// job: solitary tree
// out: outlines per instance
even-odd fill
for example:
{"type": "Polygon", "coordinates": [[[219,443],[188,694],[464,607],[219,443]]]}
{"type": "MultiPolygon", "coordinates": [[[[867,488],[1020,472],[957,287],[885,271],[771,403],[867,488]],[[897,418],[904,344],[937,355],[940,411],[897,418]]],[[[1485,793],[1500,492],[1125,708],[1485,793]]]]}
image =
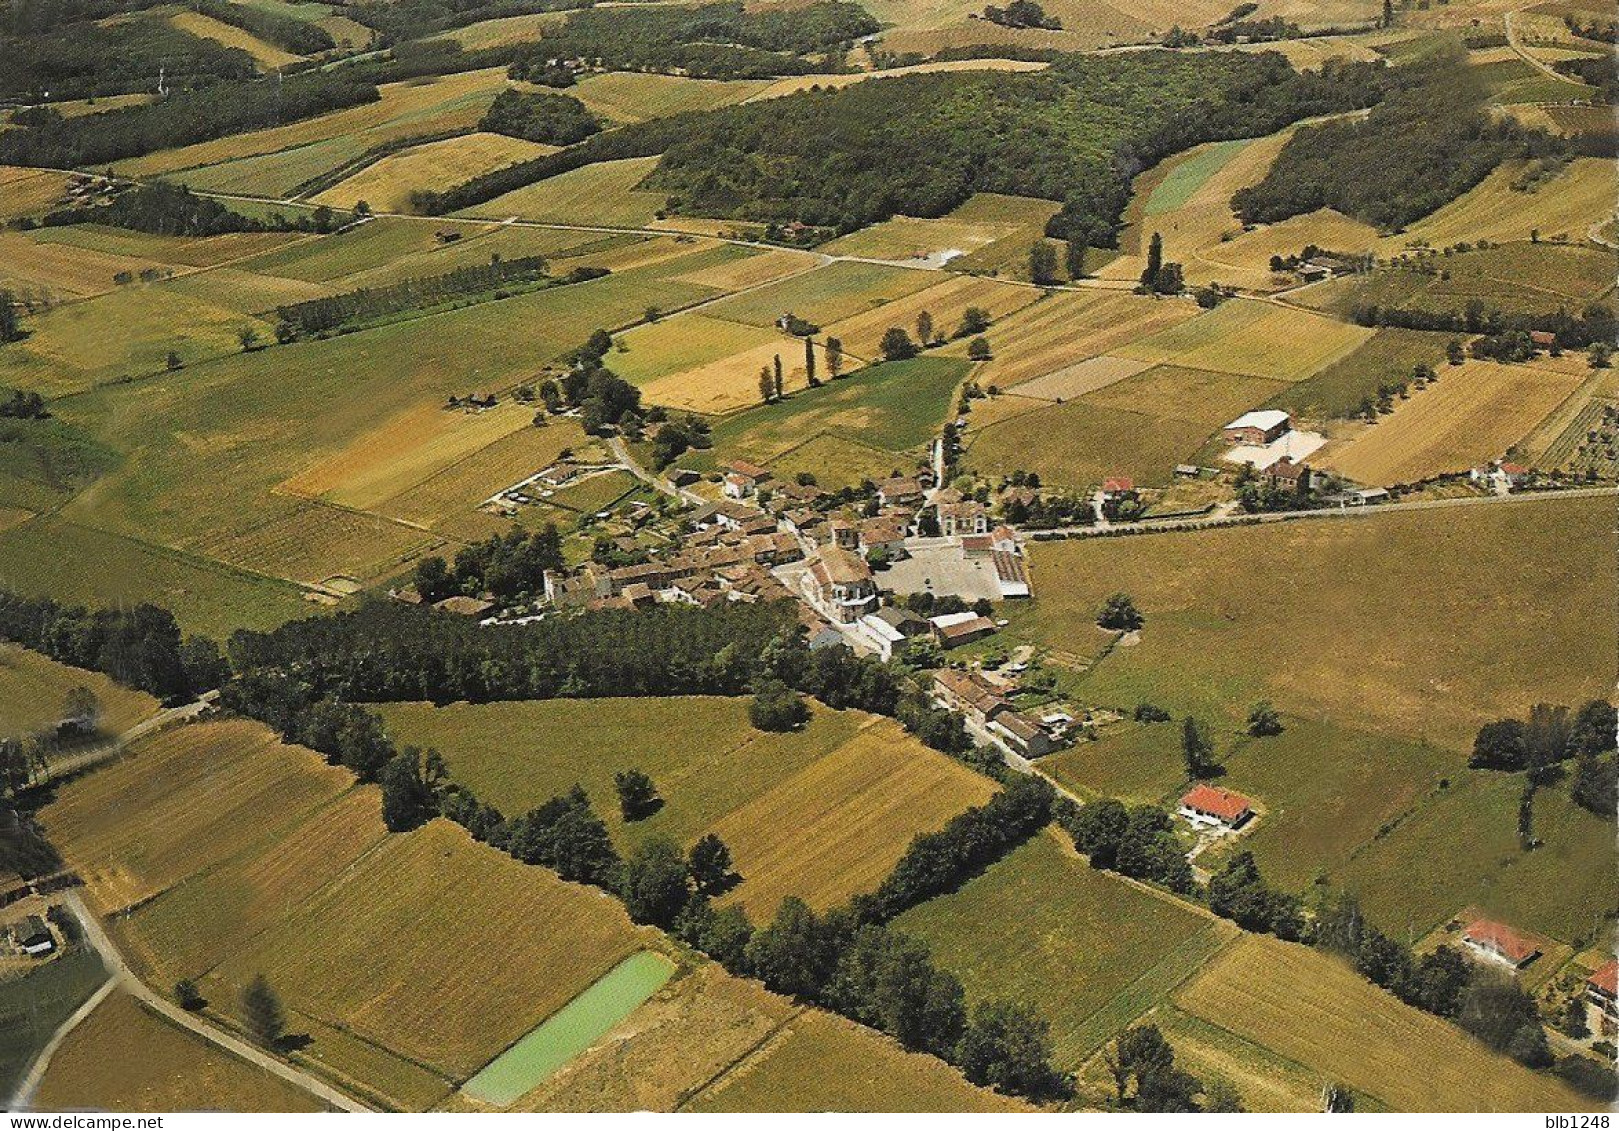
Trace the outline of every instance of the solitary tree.
{"type": "Polygon", "coordinates": [[[1031,245],[1029,253],[1029,267],[1031,281],[1039,285],[1049,285],[1057,281],[1057,260],[1056,253],[1052,246],[1043,240],[1039,240],[1031,245]]]}
{"type": "Polygon", "coordinates": [[[1273,736],[1283,732],[1283,724],[1278,714],[1270,703],[1262,700],[1254,704],[1249,713],[1247,721],[1247,729],[1249,734],[1256,737],[1273,736]]]}
{"type": "Polygon", "coordinates": [[[885,360],[892,362],[914,358],[918,352],[917,346],[902,327],[892,327],[885,331],[880,341],[880,348],[885,360]]]}
{"type": "Polygon", "coordinates": [[[828,337],[824,344],[824,351],[827,368],[830,375],[834,380],[839,377],[842,367],[844,355],[841,340],[835,337],[828,337]]]}
{"type": "Polygon", "coordinates": [[[816,375],[816,360],[814,350],[813,339],[807,335],[804,339],[805,353],[805,361],[807,384],[811,387],[816,387],[820,384],[816,375]]]}
{"type": "Polygon", "coordinates": [[[775,398],[775,386],[770,369],[767,365],[761,368],[758,381],[758,385],[762,401],[769,404],[775,398]]]}
{"type": "Polygon", "coordinates": [[[81,734],[93,732],[101,721],[101,703],[91,688],[80,685],[69,690],[65,697],[62,712],[62,722],[81,734]]]}
{"type": "Polygon", "coordinates": [[[649,776],[637,768],[615,772],[614,781],[619,799],[623,819],[629,822],[638,821],[654,813],[662,804],[662,800],[649,776]]]}
{"type": "Polygon", "coordinates": [[[174,991],[175,997],[182,1008],[190,1012],[194,1012],[206,1005],[206,1001],[194,981],[187,979],[181,979],[175,983],[174,991]]]}
{"type": "Polygon", "coordinates": [[[1188,776],[1196,780],[1208,776],[1214,767],[1212,744],[1202,726],[1194,716],[1188,716],[1183,723],[1182,746],[1188,776]]]}
{"type": "Polygon", "coordinates": [[[281,1001],[263,974],[258,974],[243,991],[241,997],[241,1012],[244,1025],[250,1038],[262,1047],[273,1048],[283,1036],[285,1024],[285,1016],[281,1001]]]}
{"type": "Polygon", "coordinates": [[[989,361],[992,356],[991,346],[987,338],[979,336],[968,343],[967,355],[970,360],[977,361],[989,361]]]}
{"type": "Polygon", "coordinates": [[[1163,241],[1160,233],[1154,232],[1150,239],[1146,265],[1140,277],[1141,285],[1149,291],[1157,290],[1160,272],[1163,265],[1163,241]]]}
{"type": "Polygon", "coordinates": [[[238,329],[236,337],[241,347],[244,352],[250,352],[258,345],[260,338],[258,331],[252,326],[244,325],[238,329]]]}
{"type": "Polygon", "coordinates": [[[923,310],[917,316],[916,323],[917,339],[920,346],[925,348],[934,340],[934,322],[930,312],[923,310]]]}
{"type": "Polygon", "coordinates": [[[1115,631],[1134,631],[1140,629],[1144,623],[1144,617],[1134,604],[1130,596],[1121,592],[1110,595],[1097,615],[1097,624],[1102,628],[1115,631]]]}
{"type": "Polygon", "coordinates": [[[706,895],[714,895],[724,891],[732,884],[734,876],[734,864],[728,848],[717,835],[710,833],[700,838],[693,846],[689,855],[689,868],[698,891],[706,895]]]}
{"type": "Polygon", "coordinates": [[[783,367],[781,358],[779,353],[773,356],[773,382],[775,395],[778,400],[784,395],[783,367]]]}
{"type": "Polygon", "coordinates": [[[0,290],[0,343],[16,341],[24,336],[20,327],[15,296],[10,290],[0,290]]]}
{"type": "Polygon", "coordinates": [[[964,312],[960,322],[953,336],[957,339],[982,334],[989,328],[991,321],[989,314],[985,309],[978,307],[968,307],[964,312]]]}
{"type": "Polygon", "coordinates": [[[179,353],[174,350],[170,350],[167,355],[166,362],[166,366],[168,370],[172,371],[180,369],[183,365],[183,361],[179,353]]]}

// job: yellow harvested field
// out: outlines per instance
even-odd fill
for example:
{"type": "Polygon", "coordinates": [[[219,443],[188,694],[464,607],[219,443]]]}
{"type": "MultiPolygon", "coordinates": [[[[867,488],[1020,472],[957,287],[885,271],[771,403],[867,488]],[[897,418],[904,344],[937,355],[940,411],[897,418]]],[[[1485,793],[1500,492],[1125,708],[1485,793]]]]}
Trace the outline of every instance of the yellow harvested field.
{"type": "Polygon", "coordinates": [[[240,529],[222,529],[202,536],[192,548],[206,556],[255,572],[307,585],[321,584],[332,578],[347,578],[363,583],[378,581],[397,571],[435,542],[431,534],[377,515],[321,503],[297,501],[283,511],[273,503],[261,509],[274,515],[240,529]]]}
{"type": "Polygon", "coordinates": [[[1117,355],[1183,367],[1291,381],[1299,380],[1349,354],[1373,334],[1372,330],[1279,304],[1255,300],[1232,299],[1188,322],[1117,348],[1117,355]]]}
{"type": "Polygon", "coordinates": [[[694,284],[725,292],[732,292],[766,284],[820,266],[820,261],[814,254],[784,249],[766,251],[743,258],[698,269],[675,277],[676,281],[694,284]]]}
{"type": "Polygon", "coordinates": [[[285,150],[335,138],[355,138],[364,148],[399,137],[427,134],[477,123],[500,90],[508,85],[504,67],[451,74],[437,79],[417,79],[380,86],[381,100],[280,126],[162,151],[115,164],[116,172],[132,176],[148,176],[285,150]]]}
{"type": "MultiPolygon", "coordinates": [[[[801,340],[696,315],[666,324],[679,333],[694,328],[699,321],[727,326],[741,339],[768,335],[762,343],[686,369],[651,380],[641,386],[647,403],[707,413],[726,413],[760,403],[759,376],[762,369],[772,368],[778,355],[783,363],[783,391],[789,393],[808,387],[803,345],[801,340]]],[[[827,372],[822,344],[814,344],[820,374],[827,372]]],[[[845,360],[845,372],[853,367],[845,360]]]]}
{"type": "Polygon", "coordinates": [[[303,56],[290,53],[262,39],[243,29],[191,10],[182,10],[168,17],[171,24],[182,32],[216,42],[225,47],[246,51],[262,71],[274,70],[289,64],[302,61],[303,56]]]}
{"type": "Polygon", "coordinates": [[[862,71],[832,74],[812,74],[782,78],[771,82],[761,91],[749,97],[748,102],[784,96],[817,87],[824,89],[836,89],[869,79],[888,78],[920,73],[985,70],[1006,71],[1032,71],[1045,69],[1049,64],[1037,61],[987,58],[977,59],[933,61],[876,71],[862,71]]]}
{"type": "Polygon", "coordinates": [[[129,956],[154,983],[168,985],[179,979],[198,976],[245,947],[379,846],[387,835],[380,818],[380,791],[374,787],[356,788],[311,811],[281,836],[272,852],[247,852],[172,888],[116,924],[129,956]]]}
{"type": "Polygon", "coordinates": [[[970,1085],[954,1068],[931,1056],[906,1051],[893,1039],[821,1010],[809,1009],[798,1015],[786,1027],[688,1101],[686,1110],[710,1112],[1019,1112],[1031,1110],[1024,1102],[970,1085]]]}
{"type": "MultiPolygon", "coordinates": [[[[656,940],[633,928],[617,900],[595,889],[562,882],[546,869],[522,864],[491,847],[475,843],[463,829],[441,818],[411,833],[393,835],[198,982],[205,996],[226,1004],[260,971],[266,975],[295,1015],[288,1028],[297,1032],[300,1015],[334,1027],[455,1081],[465,1079],[629,954],[656,940]]],[[[319,1036],[305,1055],[321,1055],[319,1036]]]]}
{"type": "Polygon", "coordinates": [[[639,228],[651,221],[667,200],[664,193],[636,191],[636,187],[652,170],[659,158],[649,157],[599,162],[527,185],[468,210],[467,215],[497,219],[516,218],[562,223],[639,228]]]}
{"type": "MultiPolygon", "coordinates": [[[[67,245],[41,242],[13,232],[0,232],[0,284],[14,290],[57,296],[86,296],[104,293],[117,287],[113,277],[124,271],[137,276],[143,270],[163,267],[152,260],[108,253],[67,245]]],[[[10,188],[0,183],[0,196],[4,196],[10,188]]]]}
{"type": "Polygon", "coordinates": [[[1203,277],[1224,282],[1231,281],[1259,289],[1270,279],[1269,262],[1273,255],[1296,256],[1309,245],[1336,251],[1356,253],[1372,249],[1379,238],[1375,228],[1332,209],[1321,210],[1293,217],[1272,225],[1260,226],[1237,235],[1228,242],[1214,244],[1200,250],[1197,257],[1203,277]]]}
{"type": "Polygon", "coordinates": [[[33,1105],[40,1110],[96,1110],[126,1112],[312,1112],[328,1110],[324,1103],[309,1093],[154,1014],[124,990],[116,991],[104,1000],[86,1019],[72,1030],[52,1058],[33,1105]]]}
{"type": "Polygon", "coordinates": [[[532,411],[511,400],[492,409],[472,413],[446,409],[438,404],[420,404],[410,407],[376,428],[356,437],[346,447],[283,482],[282,489],[292,494],[316,498],[359,509],[371,509],[421,483],[465,457],[510,434],[531,425],[532,411]]]}
{"type": "MultiPolygon", "coordinates": [[[[993,327],[988,335],[996,356],[974,376],[981,386],[994,384],[1005,390],[1033,378],[1067,368],[1090,357],[1108,353],[1127,342],[1194,317],[1197,309],[1188,303],[1158,301],[1144,296],[1095,290],[1056,293],[1021,310],[993,327]]],[[[965,356],[965,341],[945,348],[947,353],[965,356]]]]}
{"type": "Polygon", "coordinates": [[[821,246],[819,250],[831,254],[896,261],[925,259],[953,253],[952,258],[988,245],[1014,231],[1017,225],[1012,223],[986,224],[941,217],[932,219],[900,216],[839,238],[821,246]]]}
{"type": "Polygon", "coordinates": [[[1395,255],[1417,240],[1438,248],[1459,242],[1526,240],[1537,228],[1543,240],[1563,236],[1582,243],[1590,226],[1614,217],[1613,169],[1610,162],[1600,158],[1579,158],[1561,175],[1541,184],[1535,192],[1514,192],[1509,185],[1521,170],[1521,162],[1506,162],[1472,190],[1396,236],[1386,237],[1378,248],[1380,255],[1395,255]]]}
{"type": "MultiPolygon", "coordinates": [[[[947,336],[953,333],[967,308],[974,307],[984,310],[994,320],[999,320],[1039,300],[1043,294],[1039,289],[972,276],[955,276],[872,309],[823,327],[824,336],[840,338],[846,351],[857,357],[874,358],[880,354],[879,342],[888,328],[899,327],[915,340],[917,316],[924,311],[931,315],[936,335],[947,336]]],[[[992,324],[989,334],[994,335],[996,327],[992,324]]]]}
{"type": "Polygon", "coordinates": [[[730,848],[743,881],[728,898],[743,905],[755,921],[768,920],[783,897],[795,894],[817,909],[825,909],[859,892],[873,890],[897,862],[915,833],[936,830],[967,807],[985,802],[996,791],[993,783],[950,758],[926,748],[889,720],[880,720],[829,754],[723,818],[712,829],[730,848]]]}
{"type": "Polygon", "coordinates": [[[542,37],[545,28],[565,22],[566,12],[539,12],[528,14],[485,20],[446,32],[432,38],[449,40],[459,44],[466,52],[534,41],[542,37]]]}
{"type": "Polygon", "coordinates": [[[69,690],[85,687],[95,694],[101,708],[100,729],[115,736],[158,711],[159,703],[149,695],[116,684],[105,675],[60,663],[17,645],[0,643],[0,738],[18,738],[63,719],[63,706],[69,690]]]}
{"type": "Polygon", "coordinates": [[[1415,390],[1388,415],[1344,441],[1332,443],[1314,462],[1360,483],[1382,485],[1413,482],[1443,472],[1462,471],[1503,456],[1510,447],[1522,439],[1581,384],[1582,376],[1533,365],[1512,365],[1470,359],[1460,367],[1441,367],[1439,381],[1422,390],[1415,390]]]}
{"type": "MultiPolygon", "coordinates": [[[[770,1037],[779,1027],[803,1009],[796,1002],[765,990],[759,982],[732,976],[715,963],[706,963],[673,981],[543,1083],[506,1110],[558,1112],[672,1111],[770,1037]]],[[[456,1099],[470,1107],[477,1106],[463,1094],[456,1099]]]]}
{"type": "MultiPolygon", "coordinates": [[[[65,118],[79,117],[148,103],[154,101],[156,96],[148,92],[133,93],[53,102],[45,104],[65,118]]],[[[0,176],[1,184],[4,176],[0,176]]]]}
{"type": "MultiPolygon", "coordinates": [[[[631,123],[679,113],[711,109],[743,101],[770,85],[770,80],[716,80],[650,73],[616,71],[589,76],[567,90],[567,95],[581,101],[593,114],[612,122],[631,123]]],[[[524,84],[523,89],[546,90],[524,84]]]]}
{"type": "Polygon", "coordinates": [[[266,315],[277,307],[329,296],[341,289],[332,285],[263,274],[227,266],[221,266],[186,277],[177,278],[166,285],[185,295],[208,300],[245,314],[266,315]]]}
{"type": "Polygon", "coordinates": [[[375,507],[379,513],[453,533],[477,516],[472,508],[485,499],[551,464],[565,447],[580,452],[589,440],[575,420],[561,420],[542,428],[526,428],[512,433],[467,456],[375,507]]]}
{"type": "Polygon", "coordinates": [[[417,146],[387,156],[312,198],[315,203],[346,209],[363,199],[376,211],[409,212],[412,190],[435,189],[467,181],[500,168],[557,151],[556,147],[485,132],[473,133],[417,146]]]}
{"type": "MultiPolygon", "coordinates": [[[[48,211],[62,199],[69,183],[68,173],[11,166],[0,166],[0,222],[27,216],[37,216],[48,211]]],[[[0,271],[9,270],[9,265],[4,257],[0,257],[0,271]]]]}
{"type": "Polygon", "coordinates": [[[1099,390],[1148,369],[1152,363],[1133,359],[1104,355],[1085,360],[1019,384],[1012,391],[1016,396],[1051,401],[1063,401],[1099,390]]]}
{"type": "Polygon", "coordinates": [[[1534,1072],[1490,1051],[1454,1025],[1409,1006],[1362,978],[1343,962],[1310,947],[1247,934],[1213,960],[1199,976],[1175,995],[1176,1004],[1191,1014],[1268,1049],[1321,1075],[1371,1096],[1394,1111],[1597,1111],[1600,1102],[1582,1096],[1549,1074],[1534,1072]]]}
{"type": "Polygon", "coordinates": [[[91,905],[104,914],[142,902],[297,822],[303,815],[351,786],[352,774],[329,766],[306,750],[282,744],[263,726],[241,720],[180,726],[140,741],[123,759],[64,785],[55,799],[40,812],[43,825],[66,861],[83,876],[91,905]]]}

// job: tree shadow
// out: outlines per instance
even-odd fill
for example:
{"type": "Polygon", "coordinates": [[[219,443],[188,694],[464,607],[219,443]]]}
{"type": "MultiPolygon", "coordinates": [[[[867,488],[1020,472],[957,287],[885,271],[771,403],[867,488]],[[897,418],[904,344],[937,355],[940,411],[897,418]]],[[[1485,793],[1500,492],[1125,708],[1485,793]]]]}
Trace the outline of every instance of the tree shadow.
{"type": "Polygon", "coordinates": [[[285,1054],[300,1051],[313,1043],[312,1035],[305,1033],[298,1034],[286,1034],[277,1039],[274,1043],[275,1050],[285,1054]]]}

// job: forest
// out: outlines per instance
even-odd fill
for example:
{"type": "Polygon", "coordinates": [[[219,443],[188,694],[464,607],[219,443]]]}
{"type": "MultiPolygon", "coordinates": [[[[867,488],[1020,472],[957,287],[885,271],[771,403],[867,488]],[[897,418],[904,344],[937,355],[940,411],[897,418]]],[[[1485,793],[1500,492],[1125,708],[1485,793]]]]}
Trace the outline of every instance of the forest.
{"type": "Polygon", "coordinates": [[[1298,131],[1286,144],[1264,181],[1236,192],[1231,205],[1246,223],[1270,223],[1329,207],[1387,231],[1396,231],[1443,206],[1480,182],[1499,162],[1514,156],[1542,156],[1559,151],[1560,142],[1542,131],[1525,129],[1509,117],[1492,117],[1486,109],[1488,90],[1483,78],[1460,57],[1452,56],[1407,65],[1391,71],[1391,92],[1364,119],[1332,122],[1298,131]]]}
{"type": "Polygon", "coordinates": [[[329,32],[315,22],[225,0],[190,0],[192,6],[203,15],[240,28],[291,53],[309,55],[334,49],[336,44],[329,32]]]}
{"type": "Polygon", "coordinates": [[[482,202],[506,191],[601,160],[663,155],[645,187],[668,191],[671,211],[773,222],[795,221],[847,232],[897,214],[939,216],[978,191],[998,192],[1064,201],[1048,234],[1112,246],[1133,174],[1169,154],[1207,140],[1265,134],[1301,117],[1369,105],[1382,93],[1384,69],[1380,64],[1330,65],[1318,74],[1299,74],[1280,55],[1201,54],[1152,51],[1101,57],[1064,57],[1043,73],[972,72],[902,76],[834,90],[814,90],[768,102],[667,117],[603,133],[570,150],[496,171],[445,192],[419,194],[414,204],[426,212],[446,212],[482,202]]]}
{"type": "Polygon", "coordinates": [[[186,33],[158,16],[139,16],[109,27],[87,22],[0,39],[0,98],[28,100],[69,99],[144,91],[155,93],[160,67],[167,87],[177,90],[251,78],[256,73],[253,58],[245,51],[186,33]]]}
{"type": "Polygon", "coordinates": [[[287,78],[218,85],[212,88],[174,92],[162,101],[0,132],[0,163],[31,166],[72,167],[103,164],[117,160],[307,118],[336,109],[377,101],[380,97],[375,85],[339,70],[330,73],[312,72],[287,78]]]}
{"type": "Polygon", "coordinates": [[[207,236],[233,232],[279,230],[329,231],[332,225],[330,208],[323,210],[321,218],[300,214],[298,221],[289,221],[279,215],[272,221],[249,217],[232,210],[217,200],[198,196],[183,186],[156,181],[131,188],[106,205],[71,207],[49,213],[42,218],[43,226],[62,226],[80,223],[96,223],[160,235],[207,236]]]}
{"type": "Polygon", "coordinates": [[[600,124],[581,102],[569,96],[542,92],[526,93],[508,88],[499,94],[479,124],[478,129],[540,143],[561,146],[571,145],[601,130],[600,124]]]}

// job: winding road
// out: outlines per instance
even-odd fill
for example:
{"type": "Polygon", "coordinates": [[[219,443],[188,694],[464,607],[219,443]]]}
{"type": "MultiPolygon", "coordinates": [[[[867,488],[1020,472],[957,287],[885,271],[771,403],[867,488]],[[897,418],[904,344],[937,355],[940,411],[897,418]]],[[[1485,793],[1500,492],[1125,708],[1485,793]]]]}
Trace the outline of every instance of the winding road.
{"type": "Polygon", "coordinates": [[[30,1067],[11,1104],[10,1110],[24,1110],[31,1104],[52,1057],[70,1032],[114,989],[123,990],[166,1019],[226,1051],[302,1089],[336,1110],[351,1112],[375,1111],[318,1079],[217,1028],[162,997],[138,978],[76,890],[69,890],[61,898],[84,929],[86,943],[97,951],[110,974],[109,980],[61,1026],[30,1067]]]}

